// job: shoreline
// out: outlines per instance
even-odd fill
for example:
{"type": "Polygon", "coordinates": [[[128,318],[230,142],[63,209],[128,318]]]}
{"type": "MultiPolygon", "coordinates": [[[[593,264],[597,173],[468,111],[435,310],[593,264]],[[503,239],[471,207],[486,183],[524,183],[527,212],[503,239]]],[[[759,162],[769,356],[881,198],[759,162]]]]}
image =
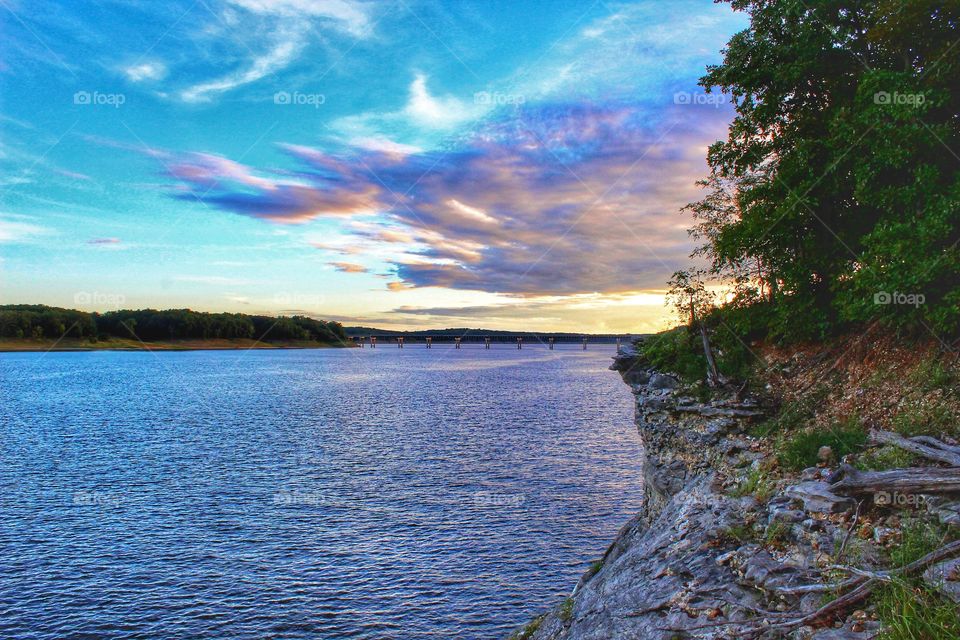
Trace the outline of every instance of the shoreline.
{"type": "Polygon", "coordinates": [[[58,341],[48,340],[43,341],[31,340],[0,340],[0,353],[73,352],[116,351],[197,351],[282,350],[330,349],[349,348],[349,345],[339,345],[327,343],[299,342],[260,342],[253,340],[239,340],[221,339],[143,342],[134,340],[113,339],[94,343],[85,340],[71,339],[58,341]]]}

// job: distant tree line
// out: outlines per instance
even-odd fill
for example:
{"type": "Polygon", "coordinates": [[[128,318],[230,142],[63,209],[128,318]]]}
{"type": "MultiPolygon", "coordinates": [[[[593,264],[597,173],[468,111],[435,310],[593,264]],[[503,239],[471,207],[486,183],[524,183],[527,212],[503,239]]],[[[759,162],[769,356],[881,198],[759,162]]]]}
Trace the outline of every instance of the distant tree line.
{"type": "Polygon", "coordinates": [[[194,339],[257,339],[269,341],[311,341],[337,344],[347,339],[342,327],[338,322],[328,322],[303,316],[281,317],[257,316],[241,314],[196,312],[188,309],[158,310],[151,309],[114,311],[101,314],[39,305],[0,305],[0,338],[58,338],[63,337],[96,339],[121,338],[148,341],[194,339]]]}

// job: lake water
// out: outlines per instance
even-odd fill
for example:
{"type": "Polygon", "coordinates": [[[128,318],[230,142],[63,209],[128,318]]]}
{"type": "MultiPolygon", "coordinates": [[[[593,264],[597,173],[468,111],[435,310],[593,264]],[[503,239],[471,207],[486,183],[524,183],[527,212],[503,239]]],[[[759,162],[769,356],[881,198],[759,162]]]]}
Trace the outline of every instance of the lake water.
{"type": "Polygon", "coordinates": [[[402,350],[382,345],[376,349],[281,351],[116,352],[0,354],[0,638],[499,638],[563,598],[641,504],[641,454],[628,387],[608,367],[614,346],[544,348],[408,346],[402,350]]]}

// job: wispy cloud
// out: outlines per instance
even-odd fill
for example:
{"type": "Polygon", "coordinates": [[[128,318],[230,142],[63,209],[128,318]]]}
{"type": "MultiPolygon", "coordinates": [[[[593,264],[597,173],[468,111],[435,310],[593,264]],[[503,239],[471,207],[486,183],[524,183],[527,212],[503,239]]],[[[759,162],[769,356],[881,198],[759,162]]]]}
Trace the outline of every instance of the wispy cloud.
{"type": "Polygon", "coordinates": [[[200,284],[221,286],[219,285],[235,286],[251,284],[251,280],[219,276],[203,275],[180,275],[172,279],[179,282],[200,284]]]}
{"type": "MultiPolygon", "coordinates": [[[[243,85],[254,82],[275,71],[288,65],[302,47],[299,36],[294,36],[294,40],[286,40],[275,43],[268,51],[253,58],[247,67],[230,73],[217,79],[196,84],[180,92],[180,98],[187,102],[200,102],[209,100],[212,95],[222,93],[243,85]]],[[[292,32],[283,36],[292,36],[292,32]]]]}
{"type": "Polygon", "coordinates": [[[350,0],[229,0],[230,4],[258,14],[277,16],[293,20],[302,20],[306,18],[320,18],[336,27],[341,28],[357,36],[365,35],[369,31],[370,19],[368,13],[370,9],[369,4],[350,0]]]}
{"type": "Polygon", "coordinates": [[[39,236],[48,234],[52,231],[47,228],[33,223],[33,218],[12,214],[0,214],[0,243],[8,243],[12,244],[32,241],[39,236]]]}
{"type": "Polygon", "coordinates": [[[366,38],[372,33],[370,14],[373,4],[351,0],[228,0],[215,31],[246,55],[246,60],[230,71],[218,77],[193,84],[179,91],[178,96],[185,102],[206,102],[218,95],[258,81],[288,66],[295,61],[306,48],[313,35],[327,28],[342,32],[353,38],[366,38]]]}

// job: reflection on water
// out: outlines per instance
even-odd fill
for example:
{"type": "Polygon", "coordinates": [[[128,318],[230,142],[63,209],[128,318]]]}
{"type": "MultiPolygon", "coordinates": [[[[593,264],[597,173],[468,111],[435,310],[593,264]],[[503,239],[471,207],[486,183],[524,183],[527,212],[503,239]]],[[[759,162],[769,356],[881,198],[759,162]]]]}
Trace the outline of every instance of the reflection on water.
{"type": "Polygon", "coordinates": [[[131,352],[0,354],[0,637],[218,638],[498,638],[561,598],[639,505],[641,456],[628,387],[608,368],[613,348],[576,349],[451,347],[411,348],[406,349],[158,353],[131,352]]]}

